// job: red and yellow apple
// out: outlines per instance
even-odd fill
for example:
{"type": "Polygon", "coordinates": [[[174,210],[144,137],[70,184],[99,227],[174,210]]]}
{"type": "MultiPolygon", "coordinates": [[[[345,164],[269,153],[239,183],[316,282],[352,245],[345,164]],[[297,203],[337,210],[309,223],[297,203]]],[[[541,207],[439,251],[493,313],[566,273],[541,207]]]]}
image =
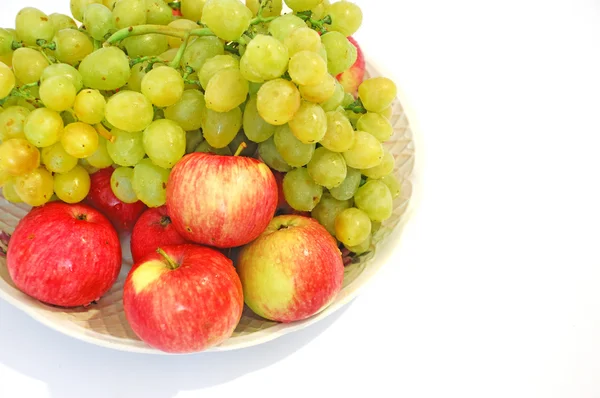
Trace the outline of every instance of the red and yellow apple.
{"type": "Polygon", "coordinates": [[[63,307],[72,307],[85,306],[100,299],[115,283],[121,267],[121,248],[118,236],[114,228],[106,217],[96,210],[88,206],[80,204],[71,205],[60,202],[53,202],[40,207],[33,208],[18,224],[9,242],[7,256],[7,265],[10,276],[17,287],[26,294],[42,302],[63,307]]]}
{"type": "Polygon", "coordinates": [[[231,336],[241,318],[243,307],[243,295],[241,283],[231,260],[215,250],[205,247],[190,244],[161,247],[134,265],[127,277],[124,288],[123,303],[126,317],[132,329],[138,337],[149,345],[162,351],[172,353],[187,353],[198,352],[219,344],[231,336]]]}
{"type": "Polygon", "coordinates": [[[275,214],[278,201],[277,185],[273,174],[267,165],[255,159],[241,156],[223,156],[207,153],[193,153],[186,156],[175,165],[171,172],[167,186],[166,200],[169,215],[177,231],[187,240],[197,243],[220,248],[229,248],[244,245],[256,239],[265,229],[275,214]]]}
{"type": "Polygon", "coordinates": [[[237,263],[237,269],[243,286],[245,302],[255,313],[267,319],[282,322],[293,322],[311,317],[326,308],[335,298],[341,289],[343,280],[344,270],[341,253],[334,238],[315,219],[293,215],[275,217],[261,236],[241,250],[237,263]]]}

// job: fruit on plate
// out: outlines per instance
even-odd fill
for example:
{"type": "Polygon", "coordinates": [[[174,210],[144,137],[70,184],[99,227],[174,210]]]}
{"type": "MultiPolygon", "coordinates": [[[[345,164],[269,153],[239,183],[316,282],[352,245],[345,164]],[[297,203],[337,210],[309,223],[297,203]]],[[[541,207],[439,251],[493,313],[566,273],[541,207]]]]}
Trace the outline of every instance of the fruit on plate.
{"type": "Polygon", "coordinates": [[[215,250],[200,246],[187,244],[185,245],[164,246],[144,257],[133,266],[125,282],[123,297],[123,304],[126,317],[134,332],[144,341],[151,346],[170,353],[188,353],[201,351],[218,344],[231,336],[241,318],[243,307],[243,295],[241,283],[230,259],[215,250]]]}
{"type": "Polygon", "coordinates": [[[185,244],[190,243],[178,233],[168,215],[166,206],[162,206],[158,208],[152,208],[145,211],[136,222],[131,235],[130,244],[133,262],[138,262],[146,255],[155,251],[160,246],[185,244]]]}
{"type": "Polygon", "coordinates": [[[147,208],[142,202],[138,201],[131,203],[125,203],[116,197],[111,187],[111,178],[115,170],[111,167],[97,171],[91,175],[91,184],[90,191],[86,199],[86,203],[102,212],[113,224],[118,231],[123,232],[130,232],[140,216],[147,208]]]}
{"type": "Polygon", "coordinates": [[[274,175],[265,164],[255,159],[241,156],[224,156],[207,153],[194,153],[185,156],[172,170],[167,188],[167,204],[168,212],[177,231],[185,238],[193,242],[221,248],[229,248],[244,245],[256,239],[265,229],[275,214],[278,201],[278,191],[274,175]]]}
{"type": "Polygon", "coordinates": [[[245,302],[253,311],[264,318],[280,322],[291,322],[305,319],[316,314],[326,308],[334,299],[342,288],[344,268],[340,251],[335,240],[324,227],[311,218],[292,215],[275,217],[261,236],[253,242],[242,249],[238,259],[237,267],[243,287],[245,302]]]}
{"type": "Polygon", "coordinates": [[[11,279],[21,291],[44,303],[64,307],[86,306],[102,297],[115,283],[121,267],[121,247],[117,233],[106,217],[96,210],[86,205],[52,202],[32,210],[20,221],[9,242],[7,256],[7,266],[11,279]]]}
{"type": "Polygon", "coordinates": [[[356,97],[358,94],[358,88],[364,79],[366,66],[363,52],[357,41],[352,37],[348,37],[348,40],[356,47],[357,53],[357,58],[355,63],[347,70],[337,75],[337,78],[343,87],[345,92],[353,95],[356,97]]]}

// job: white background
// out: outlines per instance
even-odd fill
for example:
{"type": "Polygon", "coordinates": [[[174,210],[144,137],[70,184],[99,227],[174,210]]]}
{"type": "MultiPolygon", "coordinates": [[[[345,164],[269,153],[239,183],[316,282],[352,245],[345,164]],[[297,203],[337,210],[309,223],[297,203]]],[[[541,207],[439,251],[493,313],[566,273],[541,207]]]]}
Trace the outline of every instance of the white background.
{"type": "MultiPolygon", "coordinates": [[[[397,253],[364,293],[336,315],[310,328],[265,345],[236,352],[179,357],[144,356],[110,351],[67,338],[33,321],[0,300],[0,397],[178,398],[216,396],[275,396],[456,397],[600,397],[600,155],[600,0],[506,0],[501,2],[476,0],[357,0],[365,12],[364,26],[357,37],[370,59],[383,65],[398,84],[414,113],[412,121],[422,134],[418,155],[423,161],[422,200],[397,249],[397,253]]],[[[0,25],[12,27],[14,14],[24,5],[37,6],[47,12],[68,11],[68,0],[3,1],[0,10],[0,25]]]]}

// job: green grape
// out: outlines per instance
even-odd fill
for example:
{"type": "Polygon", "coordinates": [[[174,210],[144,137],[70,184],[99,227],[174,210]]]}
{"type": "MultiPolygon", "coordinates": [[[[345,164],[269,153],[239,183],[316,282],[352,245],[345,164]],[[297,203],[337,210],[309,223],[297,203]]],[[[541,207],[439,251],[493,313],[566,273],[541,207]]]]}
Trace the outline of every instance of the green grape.
{"type": "Polygon", "coordinates": [[[356,101],[353,95],[353,94],[344,92],[344,97],[341,104],[342,107],[346,107],[352,104],[356,101]]]}
{"type": "Polygon", "coordinates": [[[363,186],[359,188],[354,198],[356,207],[364,211],[372,221],[382,222],[391,217],[393,210],[393,200],[391,192],[385,183],[377,180],[371,180],[366,182],[363,186]]]}
{"type": "Polygon", "coordinates": [[[160,34],[148,34],[144,35],[140,35],[127,38],[123,41],[129,57],[133,58],[147,56],[157,56],[163,53],[169,49],[167,36],[160,34]]]}
{"type": "Polygon", "coordinates": [[[288,49],[290,57],[293,57],[293,55],[302,51],[307,51],[317,53],[321,50],[321,42],[320,35],[313,29],[306,27],[301,27],[292,31],[284,40],[284,44],[288,49]]]}
{"type": "Polygon", "coordinates": [[[61,140],[62,146],[68,154],[77,158],[84,158],[90,156],[98,149],[99,141],[98,134],[94,128],[84,123],[76,122],[65,126],[61,140]]]}
{"type": "MultiPolygon", "coordinates": [[[[194,29],[198,29],[199,25],[193,20],[185,19],[176,19],[168,24],[169,28],[177,29],[186,32],[194,29]]],[[[168,43],[170,48],[179,48],[183,43],[183,39],[175,37],[168,37],[168,43]]]]}
{"type": "Polygon", "coordinates": [[[381,142],[385,142],[390,139],[393,134],[393,128],[391,124],[388,119],[381,115],[376,113],[369,112],[365,114],[358,119],[357,125],[357,129],[364,131],[369,133],[375,137],[381,142]]]}
{"type": "MultiPolygon", "coordinates": [[[[282,0],[271,0],[266,6],[263,10],[262,16],[265,17],[279,16],[283,10],[282,0]]],[[[260,0],[246,0],[245,3],[247,7],[251,10],[253,15],[256,16],[260,7],[260,0]]]]}
{"type": "Polygon", "coordinates": [[[9,178],[2,186],[2,194],[4,198],[8,201],[12,203],[22,203],[23,201],[18,195],[15,188],[16,182],[14,178],[9,178]]]}
{"type": "Polygon", "coordinates": [[[382,162],[378,165],[372,168],[364,169],[360,172],[364,175],[369,178],[376,179],[382,178],[392,173],[394,169],[395,164],[395,160],[388,150],[384,150],[384,154],[382,162]]]}
{"type": "Polygon", "coordinates": [[[301,103],[300,93],[294,84],[284,79],[276,79],[266,82],[260,89],[257,96],[257,108],[260,115],[266,122],[275,125],[284,125],[294,118],[294,116],[300,107],[301,103]]]}
{"type": "Polygon", "coordinates": [[[107,35],[112,31],[116,29],[113,19],[113,14],[109,8],[102,4],[91,4],[85,8],[84,13],[83,23],[87,31],[95,40],[104,41],[107,35]]]}
{"type": "Polygon", "coordinates": [[[7,181],[13,178],[13,176],[9,173],[5,171],[0,169],[0,187],[4,185],[7,181]]]}
{"type": "Polygon", "coordinates": [[[40,108],[32,111],[28,116],[24,125],[24,132],[27,139],[37,147],[47,147],[53,145],[59,141],[63,133],[64,123],[59,113],[47,108],[40,108]]]}
{"type": "Polygon", "coordinates": [[[259,93],[258,92],[264,83],[261,83],[249,82],[249,93],[251,96],[255,96],[259,93]]]}
{"type": "Polygon", "coordinates": [[[186,131],[196,130],[202,127],[203,122],[206,116],[206,107],[204,95],[198,90],[185,90],[179,102],[165,109],[164,114],[165,118],[176,122],[186,131]]]}
{"type": "Polygon", "coordinates": [[[270,23],[268,31],[271,35],[279,40],[279,41],[284,42],[285,38],[289,36],[291,32],[297,28],[303,27],[307,27],[307,24],[300,18],[295,15],[290,13],[291,14],[286,14],[277,18],[270,23]]]}
{"type": "Polygon", "coordinates": [[[305,168],[296,168],[286,174],[283,181],[283,189],[286,201],[294,209],[300,211],[312,211],[320,201],[323,193],[323,187],[316,184],[310,176],[305,168]]]}
{"type": "Polygon", "coordinates": [[[147,61],[135,65],[131,68],[130,75],[129,79],[127,83],[127,89],[132,91],[141,92],[142,81],[146,74],[147,74],[146,69],[148,65],[147,61]]]}
{"type": "Polygon", "coordinates": [[[17,176],[29,173],[36,169],[40,164],[40,153],[37,148],[25,139],[18,138],[14,138],[5,141],[0,144],[0,169],[14,176],[17,176]]]}
{"type": "Polygon", "coordinates": [[[81,202],[89,194],[91,183],[90,176],[84,168],[80,166],[76,166],[66,173],[58,173],[54,175],[54,191],[58,198],[64,202],[72,204],[81,202]]]}
{"type": "Polygon", "coordinates": [[[347,174],[345,179],[339,186],[329,189],[331,195],[335,198],[339,200],[348,200],[353,198],[359,187],[361,182],[362,176],[359,170],[348,167],[347,170],[347,174]]]}
{"type": "Polygon", "coordinates": [[[114,128],[110,133],[115,137],[113,142],[107,142],[107,150],[114,163],[121,166],[134,166],[145,157],[145,152],[143,142],[143,134],[139,132],[128,132],[114,128]]]}
{"type": "Polygon", "coordinates": [[[140,93],[127,90],[123,90],[111,97],[107,102],[105,110],[105,115],[108,122],[115,127],[124,131],[133,132],[141,131],[148,127],[153,120],[154,116],[154,110],[150,101],[147,97],[140,93]]]}
{"type": "Polygon", "coordinates": [[[115,5],[119,0],[103,0],[100,2],[112,11],[113,10],[115,5]]]}
{"type": "Polygon", "coordinates": [[[289,73],[292,81],[300,85],[314,85],[319,84],[327,73],[327,66],[325,62],[317,53],[306,51],[302,51],[295,54],[291,59],[289,63],[289,73]]]}
{"type": "Polygon", "coordinates": [[[21,9],[16,17],[15,27],[17,35],[23,43],[29,46],[35,46],[38,39],[44,40],[48,42],[52,40],[55,32],[55,28],[47,15],[38,9],[31,7],[21,9]]]}
{"type": "Polygon", "coordinates": [[[330,5],[330,1],[328,0],[324,0],[322,3],[315,7],[311,10],[312,14],[312,19],[318,20],[322,19],[328,15],[328,10],[330,5]]]}
{"type": "Polygon", "coordinates": [[[130,167],[119,167],[114,170],[111,176],[110,183],[113,194],[122,202],[130,204],[135,203],[139,200],[133,188],[133,177],[134,169],[130,167]]]}
{"type": "Polygon", "coordinates": [[[101,90],[115,90],[123,86],[128,82],[130,75],[129,59],[122,50],[116,47],[108,47],[97,50],[83,59],[78,69],[82,76],[85,87],[101,90]]]}
{"type": "Polygon", "coordinates": [[[355,4],[344,0],[333,3],[328,7],[327,12],[330,16],[333,22],[328,27],[329,30],[339,32],[346,36],[350,36],[357,32],[361,25],[363,17],[362,10],[355,4]]]}
{"type": "Polygon", "coordinates": [[[186,134],[186,154],[192,153],[198,145],[204,141],[204,138],[202,133],[201,130],[195,130],[191,131],[187,131],[186,134]]]}
{"type": "Polygon", "coordinates": [[[316,7],[324,1],[322,0],[285,0],[286,5],[291,9],[296,12],[306,11],[316,7]]]}
{"type": "Polygon", "coordinates": [[[25,121],[30,112],[29,109],[19,106],[10,106],[0,113],[0,142],[13,138],[26,138],[24,132],[24,127],[25,121]]]}
{"type": "Polygon", "coordinates": [[[378,113],[381,115],[387,119],[387,120],[391,121],[391,119],[393,115],[393,108],[391,104],[389,107],[378,113]]]}
{"type": "Polygon", "coordinates": [[[113,160],[108,151],[107,145],[108,141],[103,137],[99,135],[99,142],[98,149],[91,155],[85,159],[89,164],[91,166],[96,168],[101,169],[109,167],[113,164],[113,160]]]}
{"type": "Polygon", "coordinates": [[[319,55],[327,64],[328,60],[328,56],[327,51],[324,45],[322,43],[321,46],[318,52],[319,55]]]}
{"type": "Polygon", "coordinates": [[[72,107],[77,94],[76,89],[69,78],[61,76],[54,76],[45,80],[40,86],[39,92],[40,98],[47,108],[59,112],[61,112],[72,107]]]}
{"type": "Polygon", "coordinates": [[[182,58],[183,65],[191,67],[195,71],[200,71],[205,62],[212,57],[219,55],[224,55],[224,43],[216,37],[212,36],[207,36],[205,37],[199,37],[190,44],[188,46],[182,58]]]}
{"type": "Polygon", "coordinates": [[[78,21],[83,22],[84,16],[84,12],[87,6],[91,4],[102,4],[102,0],[70,0],[70,8],[72,16],[78,21]]]}
{"type": "Polygon", "coordinates": [[[251,20],[253,16],[251,11],[238,0],[207,0],[202,12],[201,22],[205,25],[220,38],[227,41],[233,41],[239,39],[248,28],[251,20]]]}
{"type": "Polygon", "coordinates": [[[310,144],[303,143],[295,137],[290,128],[289,125],[284,125],[277,128],[274,135],[274,142],[277,150],[286,163],[293,167],[302,167],[309,163],[314,154],[316,145],[314,143],[310,144]]]}
{"type": "Polygon", "coordinates": [[[30,172],[20,175],[15,178],[15,191],[22,201],[31,206],[40,206],[48,202],[53,195],[54,189],[54,184],[52,174],[43,167],[37,167],[30,172]]]}
{"type": "Polygon", "coordinates": [[[328,54],[328,69],[330,74],[337,75],[347,70],[356,62],[357,56],[357,52],[356,48],[342,33],[331,31],[321,36],[321,40],[328,54]]]}
{"type": "Polygon", "coordinates": [[[272,169],[282,172],[287,172],[293,169],[288,165],[276,148],[274,141],[274,137],[271,137],[265,141],[259,143],[258,150],[260,158],[272,169]]]}
{"type": "Polygon", "coordinates": [[[359,244],[354,246],[344,245],[349,251],[357,255],[360,255],[369,252],[371,249],[372,239],[372,235],[370,234],[367,238],[366,240],[359,244]]]}
{"type": "MultiPolygon", "coordinates": [[[[176,56],[179,51],[179,48],[170,48],[164,52],[157,57],[166,62],[170,62],[174,60],[176,56]]],[[[159,64],[154,64],[157,65],[159,64]]]]}
{"type": "Polygon", "coordinates": [[[329,189],[340,186],[344,181],[347,175],[347,166],[342,154],[327,150],[326,148],[320,147],[315,152],[313,157],[308,164],[307,169],[309,174],[316,183],[329,189]]]}
{"type": "Polygon", "coordinates": [[[117,29],[123,29],[131,26],[144,25],[147,21],[147,12],[145,0],[119,0],[115,5],[113,11],[114,24],[117,29]]]}
{"type": "Polygon", "coordinates": [[[299,140],[305,144],[316,143],[320,141],[325,135],[327,131],[327,117],[324,111],[319,105],[308,102],[303,102],[293,119],[289,123],[290,129],[299,140]]]}
{"type": "Polygon", "coordinates": [[[232,153],[235,153],[239,148],[242,143],[247,144],[240,154],[241,156],[254,157],[258,148],[258,144],[249,140],[245,134],[243,130],[240,130],[236,136],[228,146],[228,147],[232,153]]]}
{"type": "Polygon", "coordinates": [[[49,64],[45,57],[38,51],[30,48],[29,48],[19,48],[13,52],[12,65],[13,71],[17,80],[23,84],[30,84],[39,81],[43,71],[49,64]]]}
{"type": "Polygon", "coordinates": [[[13,51],[12,48],[12,43],[17,40],[15,36],[10,31],[6,29],[0,28],[0,56],[12,56],[13,51]]]}
{"type": "Polygon", "coordinates": [[[53,40],[56,45],[56,49],[53,53],[58,60],[64,63],[74,65],[80,62],[94,51],[93,43],[89,37],[84,33],[74,29],[63,29],[65,30],[58,31],[54,37],[53,40]]]}
{"type": "Polygon", "coordinates": [[[368,133],[361,131],[356,131],[354,143],[348,151],[342,152],[348,166],[359,169],[365,169],[377,166],[382,162],[384,153],[382,144],[373,136],[368,133]]]}
{"type": "Polygon", "coordinates": [[[180,9],[183,17],[195,21],[200,21],[202,17],[202,13],[206,2],[206,0],[180,0],[180,9]]]}
{"type": "Polygon", "coordinates": [[[344,88],[340,82],[336,80],[336,87],[333,95],[325,102],[321,103],[321,107],[322,107],[324,111],[329,112],[334,111],[341,106],[345,96],[344,88]]]}
{"type": "Polygon", "coordinates": [[[63,29],[77,29],[78,27],[76,23],[70,16],[63,14],[57,13],[53,13],[48,16],[50,21],[54,28],[54,32],[57,32],[63,29]]]}
{"type": "Polygon", "coordinates": [[[205,95],[206,107],[210,110],[218,112],[228,112],[245,102],[248,95],[249,88],[248,81],[244,78],[242,74],[238,69],[228,68],[217,72],[210,80],[206,88],[205,95]]]}
{"type": "Polygon", "coordinates": [[[16,84],[16,79],[14,74],[10,68],[6,65],[0,61],[0,99],[6,98],[12,91],[16,84]]]}
{"type": "MultiPolygon", "coordinates": [[[[392,200],[398,198],[401,194],[402,190],[402,186],[401,184],[395,176],[391,174],[389,174],[377,180],[385,184],[388,188],[392,196],[392,200]]],[[[369,181],[373,179],[371,179],[366,180],[369,181]]]]}
{"type": "Polygon", "coordinates": [[[53,64],[44,69],[40,78],[41,83],[50,78],[56,76],[62,76],[68,78],[78,93],[83,87],[83,79],[79,71],[72,66],[68,64],[62,63],[53,64]]]}
{"type": "Polygon", "coordinates": [[[338,214],[347,209],[352,208],[353,204],[351,200],[338,200],[334,198],[326,192],[322,197],[320,201],[311,213],[311,217],[315,219],[324,227],[325,227],[330,234],[335,237],[335,220],[338,214]]]}
{"type": "Polygon", "coordinates": [[[172,168],[185,154],[186,146],[186,133],[176,122],[165,119],[153,121],[146,129],[143,133],[143,143],[144,149],[149,158],[158,166],[168,169],[172,168]]]}
{"type": "Polygon", "coordinates": [[[330,99],[335,93],[337,84],[336,79],[332,76],[326,73],[322,78],[320,82],[314,85],[301,85],[299,89],[302,96],[305,100],[316,103],[321,103],[326,101],[330,99]]]}
{"type": "Polygon", "coordinates": [[[165,1],[161,0],[146,0],[147,18],[147,24],[158,25],[168,25],[173,19],[173,15],[172,10],[165,1]]]}
{"type": "Polygon", "coordinates": [[[359,87],[359,96],[364,106],[368,111],[377,113],[382,112],[392,104],[397,94],[397,88],[393,81],[387,78],[381,77],[373,78],[363,81],[359,87]]]}
{"type": "Polygon", "coordinates": [[[243,128],[248,138],[253,142],[260,143],[269,139],[275,133],[276,127],[266,122],[260,115],[257,108],[257,97],[253,94],[246,104],[243,117],[243,128]]]}
{"type": "Polygon", "coordinates": [[[176,104],[182,97],[184,90],[184,82],[182,77],[176,69],[166,66],[160,66],[148,72],[143,78],[141,85],[141,92],[155,105],[159,107],[167,107],[176,104]]]}
{"type": "Polygon", "coordinates": [[[202,67],[198,74],[199,80],[203,88],[206,89],[211,78],[218,72],[225,69],[230,68],[239,69],[239,60],[232,55],[226,54],[228,55],[218,55],[207,60],[202,67]]]}
{"type": "Polygon", "coordinates": [[[288,49],[278,40],[270,36],[258,34],[249,43],[240,61],[240,69],[245,78],[254,82],[260,82],[277,78],[283,75],[287,70],[289,59],[288,49]]]}
{"type": "Polygon", "coordinates": [[[78,159],[78,165],[82,167],[91,175],[99,171],[99,169],[89,164],[89,163],[86,158],[82,158],[78,159]]]}
{"type": "Polygon", "coordinates": [[[233,153],[229,147],[227,146],[223,148],[215,148],[209,145],[207,141],[203,141],[198,145],[194,151],[194,152],[203,153],[212,153],[217,155],[226,156],[231,156],[234,154],[233,153]]]}
{"type": "Polygon", "coordinates": [[[345,245],[352,246],[358,245],[365,241],[371,234],[371,221],[365,212],[356,208],[350,208],[342,211],[337,215],[334,223],[335,231],[337,239],[345,245]]]}
{"type": "Polygon", "coordinates": [[[132,179],[132,186],[135,193],[139,200],[140,200],[149,207],[160,207],[166,203],[166,189],[170,171],[154,164],[150,159],[147,158],[142,160],[135,166],[132,179]]]}
{"type": "Polygon", "coordinates": [[[239,131],[242,125],[242,113],[239,107],[223,113],[207,110],[206,117],[203,128],[204,139],[214,148],[222,148],[230,144],[239,131]]]}
{"type": "Polygon", "coordinates": [[[350,122],[353,127],[353,128],[358,129],[358,120],[364,115],[360,113],[356,113],[351,110],[345,110],[344,113],[350,122]]]}
{"type": "Polygon", "coordinates": [[[85,89],[76,96],[73,106],[73,110],[78,119],[83,122],[92,125],[99,123],[104,119],[106,104],[105,97],[97,90],[89,89],[85,89]]]}

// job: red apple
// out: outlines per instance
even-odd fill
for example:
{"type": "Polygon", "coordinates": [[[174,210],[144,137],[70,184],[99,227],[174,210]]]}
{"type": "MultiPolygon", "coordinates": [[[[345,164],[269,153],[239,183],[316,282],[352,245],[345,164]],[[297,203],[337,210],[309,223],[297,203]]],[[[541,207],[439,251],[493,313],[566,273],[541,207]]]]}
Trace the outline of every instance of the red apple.
{"type": "Polygon", "coordinates": [[[201,351],[219,344],[231,336],[241,318],[243,307],[243,295],[241,283],[231,260],[215,250],[190,244],[160,247],[157,251],[146,256],[131,269],[124,286],[123,303],[126,317],[135,334],[150,346],[169,353],[188,353],[201,351]]]}
{"type": "Polygon", "coordinates": [[[241,156],[223,156],[206,153],[193,153],[186,156],[175,165],[171,172],[167,186],[166,200],[169,215],[179,233],[190,241],[220,248],[229,248],[244,245],[257,238],[265,229],[273,217],[278,203],[277,185],[273,174],[267,165],[255,159],[241,156]]]}
{"type": "Polygon", "coordinates": [[[347,39],[357,48],[357,59],[353,66],[346,71],[338,75],[337,78],[344,88],[345,92],[352,94],[357,98],[358,88],[364,79],[365,73],[365,60],[364,55],[359,45],[355,39],[351,36],[347,39]]]}
{"type": "Polygon", "coordinates": [[[152,208],[145,211],[137,221],[133,229],[131,236],[130,245],[133,261],[138,262],[146,255],[155,251],[159,246],[174,245],[188,243],[188,241],[181,236],[174,227],[169,216],[168,217],[166,206],[162,206],[157,208],[152,208]]]}
{"type": "Polygon", "coordinates": [[[123,232],[130,232],[133,228],[137,220],[140,216],[147,208],[141,201],[136,202],[132,204],[128,204],[121,201],[114,195],[110,184],[110,180],[114,169],[110,167],[98,171],[91,175],[91,184],[90,191],[85,200],[86,203],[100,211],[108,217],[118,231],[123,232]]]}
{"type": "Polygon", "coordinates": [[[70,205],[62,202],[52,202],[40,207],[34,208],[20,221],[8,244],[7,263],[9,273],[16,286],[22,291],[42,302],[63,307],[73,307],[84,306],[96,301],[112,287],[118,276],[121,266],[121,247],[117,233],[107,218],[95,209],[81,204],[70,205]]]}
{"type": "Polygon", "coordinates": [[[275,217],[261,236],[242,249],[238,258],[237,267],[242,283],[246,304],[257,314],[267,319],[282,322],[291,322],[305,319],[316,314],[326,308],[334,299],[342,288],[344,269],[341,253],[334,238],[314,219],[299,216],[289,215],[275,217]]]}

